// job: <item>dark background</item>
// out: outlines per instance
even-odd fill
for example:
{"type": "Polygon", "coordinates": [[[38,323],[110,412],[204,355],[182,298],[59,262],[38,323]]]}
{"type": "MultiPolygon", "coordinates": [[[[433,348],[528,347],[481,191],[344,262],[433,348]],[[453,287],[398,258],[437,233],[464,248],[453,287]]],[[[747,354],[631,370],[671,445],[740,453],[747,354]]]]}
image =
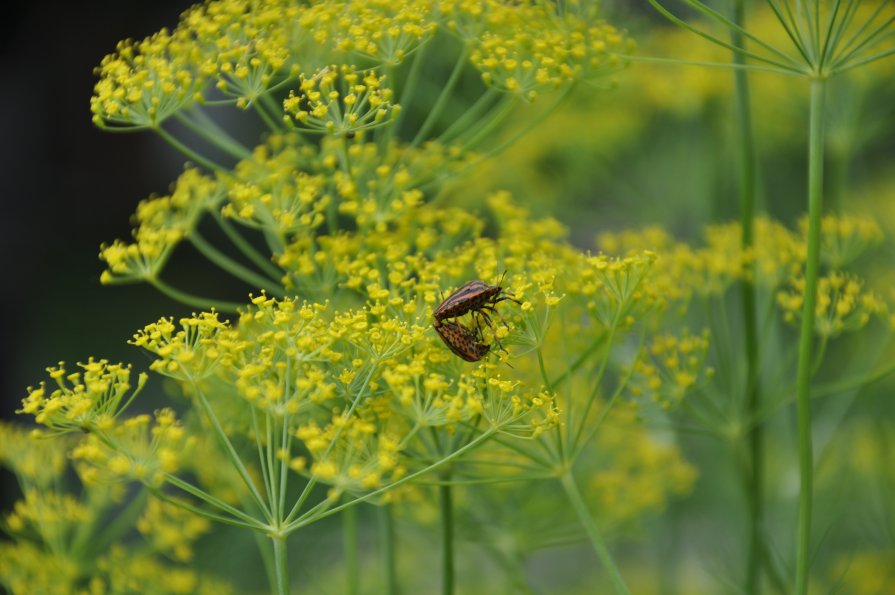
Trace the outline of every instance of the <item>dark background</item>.
{"type": "Polygon", "coordinates": [[[3,326],[0,383],[0,418],[13,418],[27,387],[45,378],[44,368],[63,359],[71,366],[92,356],[140,364],[143,355],[125,343],[138,327],[162,315],[181,311],[174,303],[145,285],[102,287],[98,280],[104,265],[97,258],[100,243],[130,237],[130,218],[138,201],[154,193],[164,194],[182,169],[183,158],[151,133],[107,134],[92,125],[89,103],[95,81],[93,70],[123,37],[141,38],[177,23],[178,15],[192,3],[181,1],[64,3],[40,2],[5,5],[0,43],[0,112],[3,124],[0,139],[0,176],[3,208],[0,217],[0,251],[4,283],[2,298],[3,326]]]}

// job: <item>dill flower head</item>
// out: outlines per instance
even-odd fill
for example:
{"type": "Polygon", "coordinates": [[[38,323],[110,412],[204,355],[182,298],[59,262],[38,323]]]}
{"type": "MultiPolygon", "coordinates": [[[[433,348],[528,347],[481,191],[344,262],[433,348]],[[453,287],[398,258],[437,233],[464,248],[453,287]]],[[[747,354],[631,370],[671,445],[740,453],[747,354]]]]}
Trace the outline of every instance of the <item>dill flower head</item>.
{"type": "Polygon", "coordinates": [[[159,356],[150,366],[151,370],[176,379],[195,381],[211,374],[222,360],[234,349],[228,323],[219,319],[218,313],[211,311],[179,319],[179,326],[174,324],[173,318],[162,318],[156,323],[148,325],[136,333],[130,343],[159,356]]]}
{"type": "Polygon", "coordinates": [[[434,0],[355,0],[342,3],[333,31],[332,43],[338,51],[360,55],[383,65],[396,66],[430,39],[437,26],[434,0]]]}
{"type": "MultiPolygon", "coordinates": [[[[888,314],[888,305],[875,291],[864,288],[864,281],[855,275],[838,271],[833,271],[818,280],[817,297],[814,329],[817,334],[826,337],[834,337],[846,332],[856,331],[866,326],[873,316],[881,316],[884,320],[888,314]]],[[[804,300],[804,276],[792,279],[788,288],[780,290],[777,294],[777,302],[787,322],[796,323],[801,317],[804,300]]]]}
{"type": "Polygon", "coordinates": [[[49,486],[61,476],[66,466],[66,441],[42,440],[35,433],[17,425],[0,421],[0,464],[14,472],[19,478],[39,488],[49,486]]]}
{"type": "Polygon", "coordinates": [[[385,77],[371,70],[358,71],[352,65],[333,65],[324,68],[309,76],[301,75],[299,92],[292,91],[283,103],[287,123],[293,123],[308,131],[343,136],[383,126],[398,116],[400,107],[391,103],[393,91],[383,85],[385,77]]]}
{"type": "Polygon", "coordinates": [[[189,511],[175,504],[153,498],[148,501],[145,509],[136,523],[136,528],[151,544],[153,549],[180,562],[189,562],[193,556],[193,543],[204,534],[210,530],[210,521],[189,511]]]}
{"type": "Polygon", "coordinates": [[[130,365],[112,364],[106,360],[95,360],[91,357],[87,362],[78,364],[82,371],[68,372],[64,363],[46,369],[56,387],[41,382],[37,388],[29,387],[27,397],[22,400],[22,408],[16,412],[33,415],[36,422],[60,434],[80,430],[88,431],[108,426],[127,406],[142,389],[147,379],[145,372],[138,375],[136,388],[132,391],[130,365]]]}
{"type": "Polygon", "coordinates": [[[640,358],[634,362],[628,391],[635,398],[648,397],[665,409],[669,409],[679,404],[687,393],[714,375],[714,370],[706,364],[709,342],[708,329],[699,335],[692,335],[689,330],[684,329],[680,336],[665,334],[654,336],[640,358]]]}
{"type": "Polygon", "coordinates": [[[470,61],[482,74],[485,83],[532,101],[540,91],[558,88],[576,80],[593,78],[622,66],[616,54],[629,45],[622,34],[613,27],[597,19],[595,12],[587,3],[569,3],[565,8],[558,8],[552,4],[536,2],[507,3],[496,0],[482,3],[462,0],[454,2],[442,2],[448,26],[470,46],[470,61]]]}
{"type": "Polygon", "coordinates": [[[105,284],[151,279],[157,275],[172,251],[196,226],[200,217],[205,211],[214,209],[222,197],[217,182],[192,168],[187,168],[174,185],[172,193],[168,196],[150,198],[139,203],[133,219],[137,225],[133,232],[135,242],[129,243],[117,240],[110,245],[101,245],[99,257],[109,266],[101,275],[101,282],[105,284]]]}
{"type": "Polygon", "coordinates": [[[197,68],[196,48],[182,31],[170,32],[164,29],[140,42],[126,40],[119,43],[115,53],[105,57],[96,71],[100,79],[96,84],[91,102],[94,122],[101,127],[109,125],[113,126],[147,128],[157,127],[165,120],[194,101],[204,81],[197,68]]]}
{"type": "Polygon", "coordinates": [[[220,0],[196,5],[183,14],[178,30],[189,37],[196,50],[195,58],[199,72],[213,80],[215,89],[224,95],[235,99],[237,107],[246,108],[271,89],[294,75],[299,66],[296,60],[302,46],[297,41],[300,35],[299,15],[302,9],[296,3],[279,0],[264,0],[257,2],[242,0],[220,0]]]}
{"type": "Polygon", "coordinates": [[[166,474],[175,472],[186,464],[193,441],[170,408],[156,411],[153,415],[143,414],[117,421],[99,433],[88,434],[71,452],[72,458],[81,464],[80,475],[85,482],[93,484],[104,482],[137,481],[156,488],[164,483],[166,474]]]}

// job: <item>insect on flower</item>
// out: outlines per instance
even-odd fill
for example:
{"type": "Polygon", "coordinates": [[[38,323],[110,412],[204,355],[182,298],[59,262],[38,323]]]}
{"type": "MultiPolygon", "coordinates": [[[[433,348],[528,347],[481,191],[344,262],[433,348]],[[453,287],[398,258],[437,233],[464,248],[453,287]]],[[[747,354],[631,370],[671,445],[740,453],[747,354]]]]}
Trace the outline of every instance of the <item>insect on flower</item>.
{"type": "MultiPolygon", "coordinates": [[[[454,353],[467,361],[477,361],[486,355],[491,347],[482,342],[481,335],[480,320],[484,320],[489,327],[493,326],[488,313],[497,314],[506,325],[507,323],[494,307],[498,302],[508,300],[521,303],[500,286],[506,271],[497,285],[490,285],[478,279],[468,282],[449,295],[434,311],[434,327],[442,339],[454,353]],[[471,312],[477,324],[476,332],[458,323],[446,321],[471,312]]],[[[494,338],[501,350],[506,351],[496,337],[494,338]]]]}
{"type": "Polygon", "coordinates": [[[454,354],[466,361],[473,362],[481,360],[490,350],[490,346],[482,342],[479,334],[466,326],[455,322],[435,320],[434,327],[439,336],[454,354]]]}
{"type": "Polygon", "coordinates": [[[483,316],[490,327],[490,317],[485,312],[491,312],[500,316],[495,307],[498,302],[508,300],[519,303],[512,294],[506,292],[500,284],[506,273],[506,271],[497,285],[490,285],[480,280],[469,281],[451,294],[436,308],[433,314],[436,321],[442,321],[464,315],[469,312],[477,313],[483,316]]]}

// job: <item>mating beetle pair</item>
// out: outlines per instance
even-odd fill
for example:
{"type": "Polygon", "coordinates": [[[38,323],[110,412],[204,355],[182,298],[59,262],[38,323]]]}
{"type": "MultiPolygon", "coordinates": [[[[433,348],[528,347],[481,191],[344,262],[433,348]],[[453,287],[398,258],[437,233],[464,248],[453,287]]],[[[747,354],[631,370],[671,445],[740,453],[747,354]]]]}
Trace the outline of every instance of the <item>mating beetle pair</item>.
{"type": "MultiPolygon", "coordinates": [[[[473,362],[481,360],[490,350],[490,346],[483,342],[480,325],[482,319],[490,328],[492,325],[489,313],[495,314],[503,320],[495,306],[498,302],[508,300],[521,303],[500,286],[504,276],[497,285],[490,285],[478,279],[468,282],[449,295],[434,311],[434,327],[439,336],[454,354],[466,361],[473,362]],[[475,330],[449,319],[458,317],[471,312],[477,324],[475,330]]],[[[502,350],[502,345],[497,341],[502,350]]]]}

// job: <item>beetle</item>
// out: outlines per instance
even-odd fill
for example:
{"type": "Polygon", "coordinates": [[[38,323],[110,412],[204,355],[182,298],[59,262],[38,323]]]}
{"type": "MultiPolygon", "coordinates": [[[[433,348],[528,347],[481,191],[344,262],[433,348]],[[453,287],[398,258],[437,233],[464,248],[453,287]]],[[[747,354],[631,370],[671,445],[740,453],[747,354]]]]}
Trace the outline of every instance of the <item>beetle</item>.
{"type": "Polygon", "coordinates": [[[469,281],[450,294],[435,310],[433,314],[436,321],[442,321],[464,315],[469,312],[481,313],[490,327],[490,320],[484,310],[497,313],[495,306],[498,302],[508,300],[521,304],[513,295],[505,291],[500,284],[506,273],[505,271],[497,285],[490,285],[480,280],[469,281]]]}
{"type": "Polygon", "coordinates": [[[490,350],[490,346],[482,342],[480,334],[462,324],[450,321],[442,321],[435,319],[434,327],[439,336],[454,354],[466,361],[471,362],[480,361],[490,350]]]}

